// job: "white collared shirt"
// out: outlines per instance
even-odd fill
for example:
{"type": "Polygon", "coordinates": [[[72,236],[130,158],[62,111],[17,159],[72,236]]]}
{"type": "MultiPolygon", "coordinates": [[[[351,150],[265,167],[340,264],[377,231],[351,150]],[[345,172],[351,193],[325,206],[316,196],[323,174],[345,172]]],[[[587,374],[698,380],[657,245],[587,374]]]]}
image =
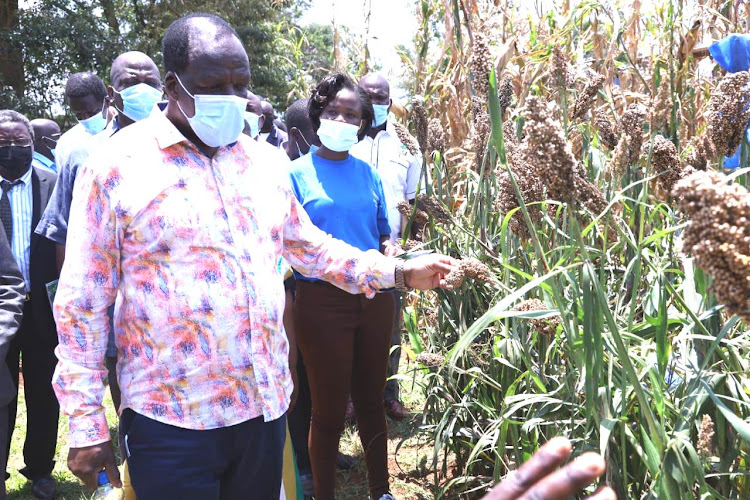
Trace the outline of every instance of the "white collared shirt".
{"type": "Polygon", "coordinates": [[[388,208],[388,219],[391,230],[391,240],[395,242],[401,238],[402,232],[402,219],[397,207],[399,202],[416,198],[419,186],[419,193],[424,193],[430,178],[419,180],[422,175],[422,157],[414,155],[403,145],[396,134],[388,125],[385,130],[378,133],[374,139],[368,136],[351,148],[350,154],[355,157],[367,162],[375,169],[381,178],[388,208]]]}
{"type": "MultiPolygon", "coordinates": [[[[12,252],[25,281],[26,292],[30,291],[30,243],[33,212],[33,199],[32,176],[33,167],[30,167],[24,175],[17,180],[18,184],[13,185],[8,193],[12,216],[13,225],[12,236],[10,243],[12,252]]],[[[0,175],[0,180],[5,180],[0,175]]]]}

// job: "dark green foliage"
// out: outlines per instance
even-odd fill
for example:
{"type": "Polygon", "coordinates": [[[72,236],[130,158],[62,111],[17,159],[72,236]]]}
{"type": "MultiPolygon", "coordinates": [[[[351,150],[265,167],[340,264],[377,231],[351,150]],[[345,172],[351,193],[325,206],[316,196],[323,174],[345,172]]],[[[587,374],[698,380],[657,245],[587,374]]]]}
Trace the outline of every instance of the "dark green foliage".
{"type": "MultiPolygon", "coordinates": [[[[285,58],[284,45],[279,39],[290,32],[278,27],[295,25],[303,9],[308,7],[308,1],[287,2],[259,0],[220,0],[209,3],[192,0],[155,2],[142,0],[40,0],[35,6],[19,10],[19,24],[14,28],[0,29],[0,47],[4,44],[23,52],[24,85],[21,99],[14,90],[0,82],[0,108],[11,107],[34,117],[58,115],[66,110],[63,104],[63,87],[68,75],[80,71],[93,71],[108,82],[110,64],[118,54],[130,50],[138,50],[150,55],[161,68],[161,41],[164,31],[172,21],[189,12],[203,11],[220,15],[233,25],[239,34],[248,53],[252,75],[251,89],[283,110],[288,103],[287,97],[298,72],[307,69],[295,66],[285,58]]],[[[328,71],[332,64],[332,39],[325,28],[313,27],[310,33],[315,64],[310,68],[319,73],[328,71]]],[[[306,34],[307,28],[296,28],[306,34]]]]}

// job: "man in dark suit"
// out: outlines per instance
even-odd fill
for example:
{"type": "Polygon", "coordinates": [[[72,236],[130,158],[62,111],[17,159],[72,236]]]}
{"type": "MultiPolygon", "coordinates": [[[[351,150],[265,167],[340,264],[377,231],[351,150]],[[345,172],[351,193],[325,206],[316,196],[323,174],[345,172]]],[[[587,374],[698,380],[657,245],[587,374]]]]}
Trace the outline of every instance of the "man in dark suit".
{"type": "MultiPolygon", "coordinates": [[[[34,135],[29,119],[14,111],[0,109],[0,145],[4,153],[0,158],[0,221],[25,284],[25,299],[21,324],[6,357],[7,367],[17,388],[19,377],[19,360],[23,359],[24,388],[27,410],[27,433],[24,448],[25,466],[20,472],[32,481],[32,492],[36,498],[47,499],[54,498],[57,486],[51,475],[56,447],[59,407],[51,382],[57,361],[54,351],[57,344],[57,333],[50,303],[47,295],[46,284],[58,279],[54,243],[32,232],[47,204],[55,184],[56,176],[53,172],[31,166],[34,135]]],[[[17,400],[13,399],[9,404],[8,421],[10,430],[5,446],[7,454],[15,422],[17,400]]]]}
{"type": "MultiPolygon", "coordinates": [[[[24,282],[10,248],[4,231],[0,231],[0,360],[5,358],[10,348],[12,340],[16,333],[21,322],[25,295],[24,282]]],[[[8,411],[8,406],[16,397],[17,392],[6,364],[0,362],[0,443],[9,442],[8,411]]],[[[7,450],[5,446],[0,445],[0,467],[4,470],[7,463],[7,450]]],[[[5,486],[4,481],[0,483],[0,500],[5,500],[5,486]]],[[[0,163],[9,151],[0,145],[0,163]]]]}

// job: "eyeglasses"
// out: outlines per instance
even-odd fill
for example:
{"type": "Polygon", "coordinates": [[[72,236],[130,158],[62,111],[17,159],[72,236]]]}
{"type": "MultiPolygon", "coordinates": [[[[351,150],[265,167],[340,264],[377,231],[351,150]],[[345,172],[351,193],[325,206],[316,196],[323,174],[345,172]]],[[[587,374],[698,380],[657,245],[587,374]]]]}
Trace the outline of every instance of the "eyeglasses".
{"type": "Polygon", "coordinates": [[[28,147],[32,145],[32,141],[27,139],[22,139],[18,140],[0,140],[0,147],[8,147],[13,146],[24,147],[28,147]]]}
{"type": "Polygon", "coordinates": [[[60,133],[56,133],[58,134],[53,134],[50,136],[43,136],[41,137],[42,141],[47,147],[51,149],[55,147],[61,135],[60,133]]]}

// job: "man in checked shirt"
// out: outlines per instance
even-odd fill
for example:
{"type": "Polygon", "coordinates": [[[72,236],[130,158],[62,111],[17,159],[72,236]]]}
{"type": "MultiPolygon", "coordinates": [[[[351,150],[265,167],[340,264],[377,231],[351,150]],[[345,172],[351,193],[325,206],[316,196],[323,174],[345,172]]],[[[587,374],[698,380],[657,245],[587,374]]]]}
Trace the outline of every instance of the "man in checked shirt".
{"type": "Polygon", "coordinates": [[[301,273],[329,281],[347,291],[371,296],[383,289],[412,287],[424,289],[445,285],[443,276],[453,268],[453,260],[439,255],[406,261],[387,258],[377,252],[360,252],[316,229],[292,194],[286,171],[287,157],[283,151],[272,151],[242,134],[250,73],[247,55],[235,31],[220,17],[196,13],[173,22],[163,38],[166,108],[114,135],[105,151],[95,152],[84,166],[75,188],[69,223],[68,253],[54,306],[60,340],[54,386],[62,411],[70,417],[68,466],[93,490],[98,472],[104,469],[115,486],[121,485],[102,404],[108,306],[115,301],[115,334],[119,353],[118,374],[122,391],[121,424],[133,487],[139,500],[279,499],[286,413],[292,388],[287,356],[289,347],[282,324],[285,290],[276,264],[281,255],[301,273]]]}

